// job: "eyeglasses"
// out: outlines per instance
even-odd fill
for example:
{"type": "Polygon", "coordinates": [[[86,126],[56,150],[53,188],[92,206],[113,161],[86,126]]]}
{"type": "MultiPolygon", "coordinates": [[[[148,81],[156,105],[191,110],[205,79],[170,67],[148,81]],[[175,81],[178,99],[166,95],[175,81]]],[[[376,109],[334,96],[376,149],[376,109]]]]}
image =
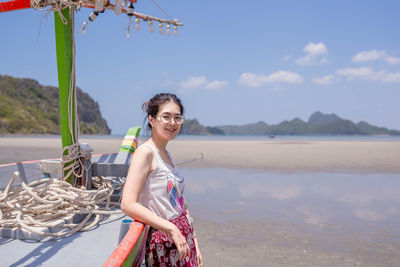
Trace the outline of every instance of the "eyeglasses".
{"type": "Polygon", "coordinates": [[[161,122],[164,124],[171,123],[173,119],[175,123],[178,124],[183,124],[184,120],[185,119],[183,115],[173,115],[175,116],[168,114],[164,114],[160,115],[155,115],[159,120],[161,122]]]}

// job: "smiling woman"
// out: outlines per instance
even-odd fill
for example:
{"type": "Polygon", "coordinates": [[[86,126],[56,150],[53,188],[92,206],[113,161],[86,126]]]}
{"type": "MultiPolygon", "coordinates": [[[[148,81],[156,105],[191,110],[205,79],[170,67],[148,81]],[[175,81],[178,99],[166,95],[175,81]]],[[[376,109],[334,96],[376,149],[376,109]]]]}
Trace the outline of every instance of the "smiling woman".
{"type": "Polygon", "coordinates": [[[151,137],[136,150],[126,179],[121,206],[122,211],[129,216],[151,226],[146,245],[146,266],[202,266],[202,260],[192,222],[188,209],[188,206],[183,196],[184,186],[184,179],[182,175],[177,169],[173,159],[166,148],[167,144],[179,134],[184,119],[183,114],[184,108],[179,98],[173,94],[162,93],[156,95],[143,105],[143,109],[147,114],[148,126],[151,131],[151,137]]]}

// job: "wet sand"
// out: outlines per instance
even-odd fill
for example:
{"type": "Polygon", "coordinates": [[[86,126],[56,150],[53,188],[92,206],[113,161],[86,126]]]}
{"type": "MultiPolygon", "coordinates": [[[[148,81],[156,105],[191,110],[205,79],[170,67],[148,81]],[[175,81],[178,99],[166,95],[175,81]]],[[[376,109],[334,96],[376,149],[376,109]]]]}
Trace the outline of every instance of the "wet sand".
{"type": "Polygon", "coordinates": [[[194,218],[200,227],[197,227],[197,234],[200,238],[200,245],[204,259],[205,266],[266,266],[277,267],[288,266],[317,267],[321,266],[336,267],[366,266],[370,267],[383,266],[393,267],[400,266],[400,244],[367,241],[363,240],[361,233],[347,232],[341,232],[336,231],[320,233],[318,227],[294,223],[276,222],[250,222],[234,221],[230,223],[222,224],[198,218],[194,218]]]}
{"type": "MultiPolygon", "coordinates": [[[[174,156],[177,162],[184,162],[201,159],[201,162],[194,162],[190,164],[199,167],[253,168],[262,170],[287,172],[304,171],[340,172],[344,171],[368,173],[400,173],[400,141],[291,141],[283,140],[249,141],[243,140],[239,141],[229,140],[174,140],[169,145],[168,149],[174,156]]],[[[61,139],[56,137],[35,138],[13,137],[0,137],[0,164],[49,158],[60,158],[61,139]]],[[[121,141],[119,138],[80,138],[81,143],[89,143],[94,150],[93,154],[118,152],[121,141]]]]}
{"type": "Polygon", "coordinates": [[[194,223],[207,266],[400,266],[400,197],[400,174],[313,173],[307,172],[288,173],[247,170],[232,170],[217,168],[205,168],[199,169],[183,168],[187,183],[186,191],[189,204],[194,215],[194,223]]]}

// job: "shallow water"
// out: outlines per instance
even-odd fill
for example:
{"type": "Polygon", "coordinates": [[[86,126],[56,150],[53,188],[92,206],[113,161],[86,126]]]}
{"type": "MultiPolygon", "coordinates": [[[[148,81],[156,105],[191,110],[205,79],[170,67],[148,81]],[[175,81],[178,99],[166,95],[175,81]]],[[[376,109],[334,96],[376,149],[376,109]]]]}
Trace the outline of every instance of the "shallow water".
{"type": "Polygon", "coordinates": [[[185,195],[193,214],[211,219],[220,223],[231,222],[235,220],[285,223],[293,223],[311,226],[312,231],[322,231],[335,229],[338,233],[357,233],[357,235],[370,241],[387,241],[400,243],[400,174],[365,174],[343,173],[306,173],[300,172],[287,174],[274,172],[263,172],[251,170],[238,170],[214,168],[210,169],[191,168],[187,167],[181,169],[185,176],[186,182],[185,195]]]}
{"type": "MultiPolygon", "coordinates": [[[[187,166],[180,168],[186,179],[185,197],[189,204],[204,260],[204,266],[342,266],[400,266],[400,174],[312,173],[303,172],[289,173],[267,172],[243,169],[197,168],[187,166]]],[[[57,243],[35,243],[16,240],[12,241],[4,238],[0,240],[0,262],[5,266],[27,265],[32,266],[72,266],[83,259],[91,260],[84,266],[98,266],[103,263],[114,248],[119,234],[119,222],[106,222],[93,231],[76,234],[57,243]],[[74,258],[64,258],[72,253],[74,258]],[[92,249],[95,242],[97,249],[92,249]]],[[[7,168],[16,168],[19,166],[11,166],[7,168]]]]}

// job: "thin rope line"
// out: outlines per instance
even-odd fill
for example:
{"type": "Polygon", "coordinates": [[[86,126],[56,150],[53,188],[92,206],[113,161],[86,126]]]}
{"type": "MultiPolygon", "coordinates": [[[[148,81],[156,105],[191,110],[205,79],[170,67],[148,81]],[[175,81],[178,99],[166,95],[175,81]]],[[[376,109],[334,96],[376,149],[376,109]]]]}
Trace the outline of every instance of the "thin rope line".
{"type": "Polygon", "coordinates": [[[39,31],[38,29],[37,43],[39,43],[41,31],[43,18],[44,17],[44,13],[42,11],[40,22],[39,31]]]}
{"type": "Polygon", "coordinates": [[[155,0],[152,0],[153,4],[157,6],[170,20],[172,19],[170,15],[169,17],[169,14],[156,3],[155,0]]]}

